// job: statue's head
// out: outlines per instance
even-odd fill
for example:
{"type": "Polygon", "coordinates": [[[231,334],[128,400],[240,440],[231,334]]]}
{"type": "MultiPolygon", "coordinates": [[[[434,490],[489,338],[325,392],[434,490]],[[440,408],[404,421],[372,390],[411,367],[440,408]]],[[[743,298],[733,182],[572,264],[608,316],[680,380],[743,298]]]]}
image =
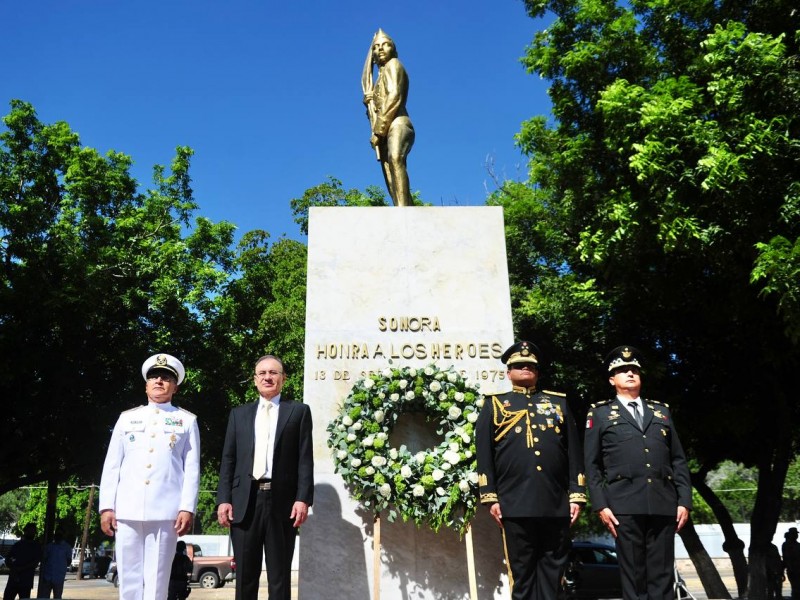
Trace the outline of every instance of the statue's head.
{"type": "Polygon", "coordinates": [[[385,64],[389,59],[398,57],[396,47],[392,39],[380,28],[373,37],[372,48],[374,61],[381,65],[385,64]]]}

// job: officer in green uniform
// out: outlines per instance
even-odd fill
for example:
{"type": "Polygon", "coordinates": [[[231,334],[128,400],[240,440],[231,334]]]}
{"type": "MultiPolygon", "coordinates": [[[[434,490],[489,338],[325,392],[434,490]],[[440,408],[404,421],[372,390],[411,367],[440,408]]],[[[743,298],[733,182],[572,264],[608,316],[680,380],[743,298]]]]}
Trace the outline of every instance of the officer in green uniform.
{"type": "Polygon", "coordinates": [[[476,425],[477,460],[481,503],[488,506],[490,514],[502,529],[513,600],[556,599],[560,575],[566,563],[570,546],[569,528],[577,519],[586,500],[582,455],[576,425],[563,393],[537,390],[540,351],[532,342],[520,341],[506,350],[501,358],[513,387],[512,391],[487,397],[476,425]]]}
{"type": "Polygon", "coordinates": [[[616,394],[614,398],[593,405],[587,416],[584,447],[589,489],[593,509],[614,538],[621,572],[623,596],[625,600],[638,599],[660,600],[673,598],[674,558],[674,535],[686,524],[692,504],[690,476],[686,460],[668,405],[640,397],[642,362],[640,352],[631,346],[619,346],[610,352],[605,361],[610,385],[614,387],[616,394]]]}

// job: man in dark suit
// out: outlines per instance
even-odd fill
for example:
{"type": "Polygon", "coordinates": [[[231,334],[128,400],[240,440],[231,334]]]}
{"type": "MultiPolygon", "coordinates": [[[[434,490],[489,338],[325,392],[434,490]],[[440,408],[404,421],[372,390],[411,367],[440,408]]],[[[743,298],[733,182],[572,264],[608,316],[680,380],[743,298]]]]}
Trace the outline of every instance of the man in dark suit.
{"type": "Polygon", "coordinates": [[[291,600],[291,564],[294,551],[297,528],[304,523],[313,500],[313,468],[312,417],[308,406],[281,398],[281,391],[286,379],[286,372],[283,362],[275,356],[267,355],[256,361],[254,380],[260,396],[260,401],[234,408],[230,413],[221,462],[217,498],[219,524],[231,527],[231,536],[236,564],[236,600],[257,600],[263,551],[267,571],[269,598],[273,600],[291,600]]]}
{"type": "Polygon", "coordinates": [[[673,598],[674,554],[674,536],[687,522],[692,504],[690,476],[685,457],[668,405],[652,400],[644,400],[640,397],[642,361],[638,350],[630,346],[620,346],[611,351],[605,360],[610,382],[617,395],[612,399],[592,405],[587,417],[584,446],[590,498],[594,509],[615,540],[621,572],[624,600],[641,599],[657,600],[673,598]]]}
{"type": "Polygon", "coordinates": [[[563,393],[537,390],[540,351],[532,342],[521,341],[508,348],[501,357],[513,387],[512,391],[487,397],[476,424],[477,461],[481,504],[487,505],[491,516],[502,530],[509,569],[513,600],[556,599],[560,575],[567,561],[570,544],[569,528],[577,519],[586,500],[582,456],[576,425],[563,393]]]}

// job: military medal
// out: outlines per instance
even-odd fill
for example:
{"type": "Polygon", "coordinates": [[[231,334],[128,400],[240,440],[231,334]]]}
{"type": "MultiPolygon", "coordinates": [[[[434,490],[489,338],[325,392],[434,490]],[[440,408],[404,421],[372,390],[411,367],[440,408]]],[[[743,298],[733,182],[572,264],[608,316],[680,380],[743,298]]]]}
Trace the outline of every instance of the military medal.
{"type": "Polygon", "coordinates": [[[175,445],[175,443],[177,439],[174,433],[170,435],[170,443],[169,445],[171,449],[174,449],[175,445]]]}
{"type": "Polygon", "coordinates": [[[131,434],[129,437],[129,441],[132,442],[136,441],[135,440],[135,438],[134,434],[131,434]]]}

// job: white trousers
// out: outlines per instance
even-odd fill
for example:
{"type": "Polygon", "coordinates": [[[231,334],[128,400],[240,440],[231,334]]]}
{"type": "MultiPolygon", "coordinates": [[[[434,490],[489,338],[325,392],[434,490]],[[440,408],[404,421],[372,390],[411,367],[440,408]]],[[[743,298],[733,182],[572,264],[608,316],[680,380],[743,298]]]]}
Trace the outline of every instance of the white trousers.
{"type": "Polygon", "coordinates": [[[115,543],[120,600],[166,600],[173,557],[176,550],[177,536],[174,526],[174,521],[123,521],[117,520],[116,545],[115,543]]]}

